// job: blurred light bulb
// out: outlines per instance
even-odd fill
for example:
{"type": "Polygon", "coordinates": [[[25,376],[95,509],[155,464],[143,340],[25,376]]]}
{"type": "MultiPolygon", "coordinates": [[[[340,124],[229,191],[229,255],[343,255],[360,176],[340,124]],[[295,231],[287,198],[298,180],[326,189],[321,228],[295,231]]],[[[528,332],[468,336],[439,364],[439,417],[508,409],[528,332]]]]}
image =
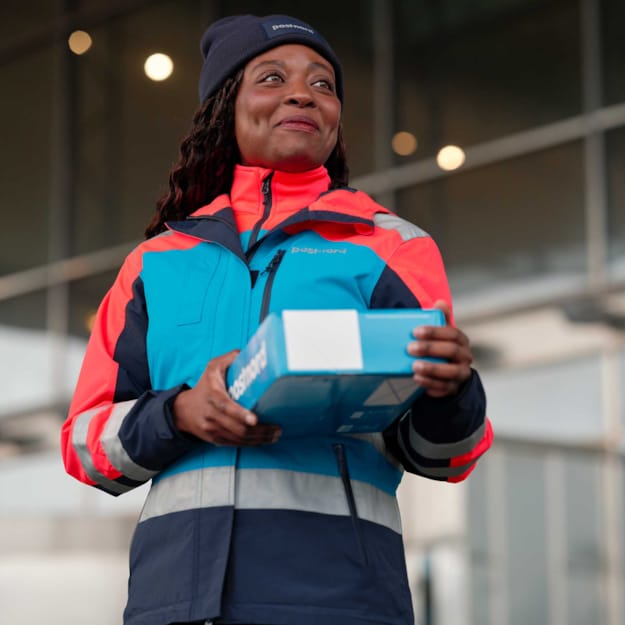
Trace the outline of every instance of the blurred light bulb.
{"type": "Polygon", "coordinates": [[[78,30],[71,33],[68,39],[68,46],[73,53],[77,55],[81,55],[87,52],[92,45],[92,38],[86,31],[78,30]]]}
{"type": "Polygon", "coordinates": [[[156,53],[149,56],[146,60],[144,66],[144,70],[147,77],[154,81],[162,81],[170,77],[174,67],[172,59],[168,55],[160,53],[156,53]]]}
{"type": "Polygon", "coordinates": [[[448,171],[454,170],[462,166],[466,159],[465,153],[460,147],[453,145],[449,145],[442,148],[438,153],[436,158],[438,166],[442,169],[448,171]]]}
{"type": "Polygon", "coordinates": [[[393,151],[397,154],[403,156],[407,156],[414,153],[417,148],[417,139],[412,133],[404,131],[398,131],[393,137],[391,142],[393,151]]]}

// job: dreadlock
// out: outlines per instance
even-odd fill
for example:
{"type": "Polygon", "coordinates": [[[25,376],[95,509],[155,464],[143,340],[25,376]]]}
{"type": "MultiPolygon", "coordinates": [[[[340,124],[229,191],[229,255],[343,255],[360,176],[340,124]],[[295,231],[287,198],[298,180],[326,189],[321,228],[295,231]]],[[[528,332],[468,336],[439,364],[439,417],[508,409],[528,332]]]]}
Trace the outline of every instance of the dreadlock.
{"type": "MultiPolygon", "coordinates": [[[[243,74],[242,69],[226,80],[224,84],[214,95],[209,97],[194,115],[190,132],[181,142],[178,161],[171,170],[169,176],[169,190],[157,201],[155,213],[145,231],[146,239],[165,231],[165,223],[169,221],[182,220],[199,208],[209,203],[220,194],[228,192],[232,184],[235,165],[241,161],[235,134],[234,115],[236,98],[243,74]]],[[[341,127],[339,127],[337,143],[325,164],[331,179],[331,189],[347,186],[349,173],[346,158],[346,152],[341,127]]]]}

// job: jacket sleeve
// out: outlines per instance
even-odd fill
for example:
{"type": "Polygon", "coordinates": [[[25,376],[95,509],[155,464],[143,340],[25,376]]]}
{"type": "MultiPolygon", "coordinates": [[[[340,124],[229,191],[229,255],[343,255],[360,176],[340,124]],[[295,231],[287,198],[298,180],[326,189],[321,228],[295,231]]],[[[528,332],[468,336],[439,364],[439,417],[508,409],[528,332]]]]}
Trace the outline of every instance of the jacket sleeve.
{"type": "MultiPolygon", "coordinates": [[[[472,370],[472,375],[462,386],[459,393],[454,397],[434,398],[422,393],[407,413],[386,429],[384,437],[387,447],[407,471],[433,479],[457,482],[465,479],[474,468],[478,459],[492,444],[493,436],[491,424],[486,415],[486,397],[477,371],[472,370]]],[[[402,241],[386,261],[386,266],[372,294],[371,308],[431,308],[438,299],[451,303],[451,296],[441,255],[433,239],[424,232],[397,217],[394,224],[387,216],[390,225],[395,226],[402,241]]]]}
{"type": "Polygon", "coordinates": [[[156,390],[151,388],[146,346],[148,320],[141,276],[141,253],[137,249],[127,258],[111,288],[104,298],[98,310],[67,419],[61,431],[61,448],[66,471],[79,480],[116,496],[145,482],[196,444],[196,440],[181,433],[174,427],[170,404],[184,385],[166,390],[156,390]]]}

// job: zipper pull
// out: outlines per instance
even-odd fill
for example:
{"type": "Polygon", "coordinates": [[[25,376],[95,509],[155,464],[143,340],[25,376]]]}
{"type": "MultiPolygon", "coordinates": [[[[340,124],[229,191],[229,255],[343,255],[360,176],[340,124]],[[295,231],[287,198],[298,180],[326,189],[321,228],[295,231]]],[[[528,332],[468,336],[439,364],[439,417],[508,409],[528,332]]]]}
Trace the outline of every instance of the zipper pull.
{"type": "Polygon", "coordinates": [[[271,274],[278,266],[281,262],[286,250],[280,248],[272,258],[266,268],[264,269],[263,274],[271,274]]]}
{"type": "Polygon", "coordinates": [[[261,191],[264,197],[265,204],[267,204],[269,197],[271,193],[271,182],[273,175],[273,171],[262,181],[261,191]]]}

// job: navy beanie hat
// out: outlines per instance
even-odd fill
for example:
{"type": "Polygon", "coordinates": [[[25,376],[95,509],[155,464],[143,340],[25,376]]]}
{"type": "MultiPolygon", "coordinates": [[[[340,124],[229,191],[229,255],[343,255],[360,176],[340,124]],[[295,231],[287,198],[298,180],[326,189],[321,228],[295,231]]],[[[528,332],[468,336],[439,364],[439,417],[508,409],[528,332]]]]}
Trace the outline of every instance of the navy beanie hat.
{"type": "Polygon", "coordinates": [[[308,24],[300,20],[285,15],[271,15],[262,17],[251,15],[238,15],[220,19],[209,27],[202,37],[200,46],[204,61],[199,80],[199,95],[201,104],[222,86],[223,82],[254,57],[275,47],[287,44],[301,44],[312,48],[332,64],[335,72],[337,97],[343,104],[343,85],[341,64],[332,49],[322,36],[308,24]]]}

